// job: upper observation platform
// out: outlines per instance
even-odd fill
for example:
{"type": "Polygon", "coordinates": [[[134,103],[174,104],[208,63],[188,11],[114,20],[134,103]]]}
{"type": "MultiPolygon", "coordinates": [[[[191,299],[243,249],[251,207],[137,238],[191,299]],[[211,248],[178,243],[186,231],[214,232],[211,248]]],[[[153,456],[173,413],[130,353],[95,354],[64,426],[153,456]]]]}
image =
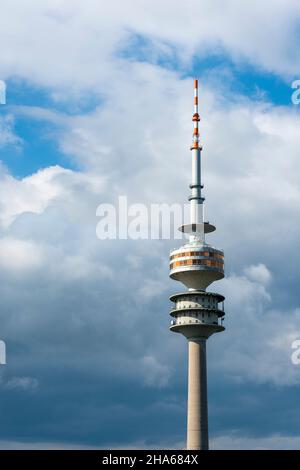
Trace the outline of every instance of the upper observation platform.
{"type": "Polygon", "coordinates": [[[222,250],[206,245],[200,245],[194,244],[187,244],[170,252],[170,277],[181,282],[190,289],[204,290],[213,282],[222,279],[224,276],[224,254],[222,250]]]}

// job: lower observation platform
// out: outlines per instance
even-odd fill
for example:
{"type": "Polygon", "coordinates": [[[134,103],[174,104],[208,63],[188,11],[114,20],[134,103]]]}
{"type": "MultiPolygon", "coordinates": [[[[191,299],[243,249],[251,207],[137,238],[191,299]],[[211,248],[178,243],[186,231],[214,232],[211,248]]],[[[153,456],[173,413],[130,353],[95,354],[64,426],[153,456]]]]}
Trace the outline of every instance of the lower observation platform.
{"type": "Polygon", "coordinates": [[[224,298],[222,295],[210,292],[200,291],[195,290],[173,295],[169,299],[176,304],[169,314],[173,317],[170,327],[171,331],[178,332],[184,335],[188,338],[199,337],[207,338],[213,334],[224,330],[223,321],[225,315],[224,308],[224,298]],[[219,303],[222,303],[222,308],[219,308],[219,303]]]}

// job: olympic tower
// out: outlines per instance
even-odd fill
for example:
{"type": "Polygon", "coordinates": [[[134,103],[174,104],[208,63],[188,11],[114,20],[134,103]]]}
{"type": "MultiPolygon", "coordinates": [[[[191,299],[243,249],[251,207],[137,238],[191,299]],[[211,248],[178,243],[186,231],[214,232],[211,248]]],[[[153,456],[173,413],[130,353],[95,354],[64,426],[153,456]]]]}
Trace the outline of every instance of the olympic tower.
{"type": "Polygon", "coordinates": [[[190,237],[188,243],[170,252],[170,277],[184,284],[188,290],[171,296],[170,300],[175,304],[170,313],[172,319],[170,327],[171,331],[183,334],[188,340],[188,401],[187,424],[187,449],[199,450],[205,450],[209,449],[208,426],[207,384],[206,355],[206,341],[213,334],[224,330],[223,322],[224,316],[224,297],[216,292],[207,292],[207,287],[212,283],[224,277],[224,252],[206,243],[206,234],[215,231],[215,226],[204,221],[203,203],[205,199],[202,194],[203,186],[201,180],[201,157],[202,147],[199,140],[198,124],[200,120],[198,109],[198,80],[194,80],[194,113],[192,118],[194,125],[192,144],[190,148],[192,153],[192,180],[190,185],[191,193],[189,198],[190,204],[190,223],[182,225],[179,229],[190,237]]]}

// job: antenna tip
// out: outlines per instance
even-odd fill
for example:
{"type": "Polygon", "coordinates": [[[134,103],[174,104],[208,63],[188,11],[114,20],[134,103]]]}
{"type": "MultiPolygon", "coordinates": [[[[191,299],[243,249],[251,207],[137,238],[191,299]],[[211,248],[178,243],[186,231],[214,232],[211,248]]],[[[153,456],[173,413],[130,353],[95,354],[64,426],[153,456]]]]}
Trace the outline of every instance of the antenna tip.
{"type": "Polygon", "coordinates": [[[194,79],[194,88],[198,88],[198,79],[194,79]]]}

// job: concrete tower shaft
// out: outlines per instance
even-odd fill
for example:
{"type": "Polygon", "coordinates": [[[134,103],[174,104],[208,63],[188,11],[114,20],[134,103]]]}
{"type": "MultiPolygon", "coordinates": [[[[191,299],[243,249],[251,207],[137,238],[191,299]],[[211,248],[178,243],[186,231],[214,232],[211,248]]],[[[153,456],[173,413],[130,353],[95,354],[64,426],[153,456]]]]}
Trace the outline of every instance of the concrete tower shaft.
{"type": "Polygon", "coordinates": [[[208,437],[208,417],[207,394],[206,346],[206,339],[197,338],[188,340],[188,403],[187,426],[187,449],[204,450],[208,450],[209,446],[208,437]]]}

